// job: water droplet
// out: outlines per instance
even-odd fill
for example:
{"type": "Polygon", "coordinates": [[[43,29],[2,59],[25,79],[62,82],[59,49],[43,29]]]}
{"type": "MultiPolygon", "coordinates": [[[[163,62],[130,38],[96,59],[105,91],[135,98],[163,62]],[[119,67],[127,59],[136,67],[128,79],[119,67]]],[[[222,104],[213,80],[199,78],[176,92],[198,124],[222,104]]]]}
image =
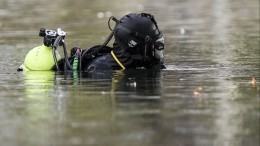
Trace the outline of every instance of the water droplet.
{"type": "Polygon", "coordinates": [[[194,89],[193,92],[194,95],[201,95],[203,92],[203,88],[202,87],[198,87],[194,89]]]}
{"type": "Polygon", "coordinates": [[[252,79],[249,83],[253,85],[251,86],[255,86],[256,85],[256,81],[255,77],[252,77],[252,79]]]}
{"type": "Polygon", "coordinates": [[[186,32],[184,28],[180,28],[180,34],[182,34],[182,35],[186,33],[184,32],[186,32]]]}
{"type": "Polygon", "coordinates": [[[102,12],[98,12],[97,14],[97,18],[101,19],[104,18],[104,13],[102,12]]]}

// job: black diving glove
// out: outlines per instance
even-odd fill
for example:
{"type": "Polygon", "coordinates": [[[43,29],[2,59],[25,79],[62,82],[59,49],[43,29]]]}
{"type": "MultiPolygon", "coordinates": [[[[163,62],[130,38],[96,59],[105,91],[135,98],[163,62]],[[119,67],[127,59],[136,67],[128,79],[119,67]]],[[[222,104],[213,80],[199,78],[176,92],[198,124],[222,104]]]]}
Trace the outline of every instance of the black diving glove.
{"type": "Polygon", "coordinates": [[[151,64],[151,69],[159,70],[162,69],[166,69],[166,68],[162,62],[158,61],[154,62],[151,64]]]}
{"type": "Polygon", "coordinates": [[[157,59],[152,58],[148,57],[146,58],[144,58],[143,61],[142,61],[145,67],[145,68],[149,69],[153,69],[157,70],[164,69],[166,68],[163,63],[163,62],[157,59]]]}

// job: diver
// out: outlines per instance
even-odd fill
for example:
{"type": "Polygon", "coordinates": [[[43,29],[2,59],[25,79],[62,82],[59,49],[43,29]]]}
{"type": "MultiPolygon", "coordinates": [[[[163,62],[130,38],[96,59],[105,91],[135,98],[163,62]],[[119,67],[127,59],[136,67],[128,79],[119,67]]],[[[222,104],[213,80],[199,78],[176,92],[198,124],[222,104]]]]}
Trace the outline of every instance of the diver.
{"type": "Polygon", "coordinates": [[[67,70],[92,71],[101,70],[116,70],[133,68],[132,69],[142,68],[147,69],[164,69],[164,40],[162,32],[161,32],[153,15],[146,13],[131,13],[126,15],[119,20],[112,16],[109,20],[108,23],[111,33],[105,42],[101,45],[94,46],[88,49],[82,49],[78,47],[73,47],[70,52],[70,56],[68,57],[64,40],[66,33],[60,30],[55,31],[51,31],[44,29],[40,31],[40,36],[44,37],[44,45],[35,48],[28,53],[25,58],[24,64],[17,69],[18,71],[27,70],[52,70],[56,71],[67,70]],[[57,46],[63,46],[64,50],[64,58],[60,57],[56,50],[57,46]],[[114,35],[113,47],[106,46],[114,35]],[[111,19],[116,22],[114,29],[111,29],[110,24],[111,19]],[[44,57],[40,58],[39,57],[41,53],[45,53],[44,57]]]}

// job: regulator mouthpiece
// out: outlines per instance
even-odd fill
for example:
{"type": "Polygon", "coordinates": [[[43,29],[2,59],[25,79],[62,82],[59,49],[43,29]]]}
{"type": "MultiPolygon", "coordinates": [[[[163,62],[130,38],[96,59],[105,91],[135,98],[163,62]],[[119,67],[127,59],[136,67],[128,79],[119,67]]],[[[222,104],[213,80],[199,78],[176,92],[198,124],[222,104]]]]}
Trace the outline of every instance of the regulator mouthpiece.
{"type": "MultiPolygon", "coordinates": [[[[39,36],[44,37],[43,42],[45,46],[49,47],[53,45],[58,36],[59,36],[63,37],[61,38],[64,39],[67,33],[63,31],[59,28],[58,27],[57,31],[52,30],[43,28],[41,28],[39,32],[39,36]]],[[[61,45],[62,45],[62,43],[58,44],[61,45]]]]}

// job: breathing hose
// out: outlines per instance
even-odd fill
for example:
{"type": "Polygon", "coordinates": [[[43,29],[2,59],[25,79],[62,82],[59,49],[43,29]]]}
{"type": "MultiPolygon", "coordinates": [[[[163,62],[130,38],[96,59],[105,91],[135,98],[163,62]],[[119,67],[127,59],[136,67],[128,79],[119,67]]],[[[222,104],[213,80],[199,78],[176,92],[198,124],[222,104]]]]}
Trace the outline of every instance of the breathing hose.
{"type": "Polygon", "coordinates": [[[56,49],[54,48],[52,48],[52,51],[53,57],[57,71],[59,71],[59,67],[57,63],[56,49]]]}
{"type": "Polygon", "coordinates": [[[64,52],[64,56],[65,62],[68,68],[73,71],[73,68],[70,64],[68,58],[66,46],[65,42],[63,40],[62,44],[64,52]]]}
{"type": "Polygon", "coordinates": [[[85,51],[84,52],[81,56],[80,59],[81,61],[82,59],[86,54],[87,56],[85,57],[89,58],[99,52],[103,47],[107,45],[112,38],[114,34],[114,31],[113,33],[112,31],[106,40],[99,48],[95,49],[94,50],[89,52],[88,50],[91,50],[89,49],[85,51]]]}
{"type": "Polygon", "coordinates": [[[99,48],[95,49],[94,50],[89,52],[90,51],[87,51],[91,49],[86,50],[81,56],[80,59],[81,61],[82,59],[86,54],[87,56],[85,57],[89,58],[99,52],[103,47],[107,45],[112,38],[114,34],[114,29],[112,29],[110,25],[110,21],[112,20],[116,22],[116,24],[119,22],[115,17],[111,16],[108,21],[108,26],[111,31],[112,31],[106,40],[99,48]]]}
{"type": "Polygon", "coordinates": [[[67,66],[70,70],[73,70],[73,68],[70,64],[68,60],[68,57],[66,47],[65,41],[64,41],[62,36],[58,36],[55,40],[52,46],[53,54],[53,56],[55,64],[57,71],[59,71],[59,67],[57,62],[59,61],[57,61],[56,52],[57,46],[60,44],[62,44],[63,49],[64,53],[64,58],[65,62],[64,70],[65,72],[67,66]]]}

